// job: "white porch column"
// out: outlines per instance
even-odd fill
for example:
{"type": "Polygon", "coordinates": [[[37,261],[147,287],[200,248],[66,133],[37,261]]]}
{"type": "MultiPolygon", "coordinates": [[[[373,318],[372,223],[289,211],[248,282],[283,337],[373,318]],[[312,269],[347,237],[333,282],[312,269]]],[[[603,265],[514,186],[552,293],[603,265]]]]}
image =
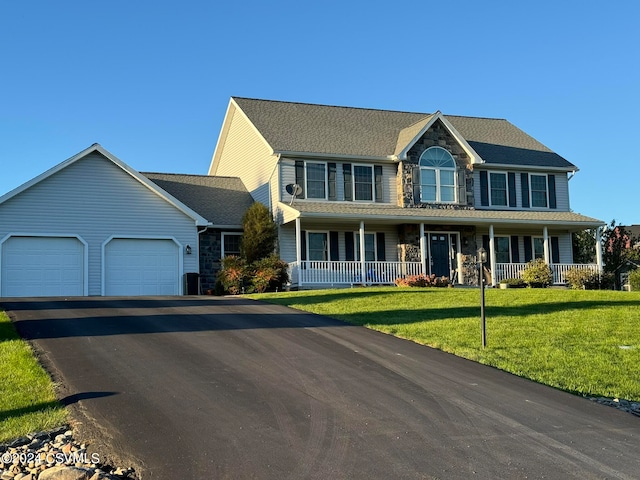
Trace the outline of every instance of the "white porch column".
{"type": "Polygon", "coordinates": [[[490,224],[489,229],[489,250],[490,260],[491,276],[491,280],[492,286],[496,286],[496,274],[497,270],[496,266],[495,243],[494,230],[494,226],[490,224]]]}
{"type": "Polygon", "coordinates": [[[543,236],[544,254],[544,258],[545,262],[547,265],[551,265],[550,251],[549,246],[549,241],[548,230],[546,226],[543,229],[543,236]]]}
{"type": "Polygon", "coordinates": [[[596,259],[598,271],[600,275],[603,273],[603,254],[601,240],[601,229],[597,227],[596,232],[596,259]]]}
{"type": "Polygon", "coordinates": [[[295,227],[296,257],[298,273],[298,287],[302,286],[302,267],[301,263],[302,259],[301,244],[301,221],[298,216],[295,220],[295,227]]]}
{"type": "Polygon", "coordinates": [[[426,243],[424,223],[420,223],[420,242],[421,262],[422,274],[426,276],[428,272],[427,269],[426,247],[426,243]]]}
{"type": "Polygon", "coordinates": [[[365,253],[365,230],[364,221],[360,221],[359,234],[360,257],[361,267],[361,273],[362,283],[365,284],[366,280],[366,276],[365,253]]]}

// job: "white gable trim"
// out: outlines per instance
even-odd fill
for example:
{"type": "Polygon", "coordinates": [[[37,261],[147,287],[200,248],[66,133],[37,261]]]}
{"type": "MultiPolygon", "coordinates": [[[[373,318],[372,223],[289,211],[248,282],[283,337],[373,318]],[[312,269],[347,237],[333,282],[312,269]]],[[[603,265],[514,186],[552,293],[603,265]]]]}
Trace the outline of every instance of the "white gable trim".
{"type": "Polygon", "coordinates": [[[206,219],[165,191],[138,172],[109,152],[100,145],[96,143],[84,150],[48,170],[37,176],[20,186],[0,197],[0,205],[5,202],[51,176],[64,169],[90,154],[95,152],[99,153],[131,176],[154,193],[189,217],[192,218],[197,226],[206,226],[211,224],[206,219]]]}
{"type": "Polygon", "coordinates": [[[231,97],[224,119],[220,134],[217,141],[208,174],[215,177],[222,152],[218,150],[223,148],[231,126],[231,121],[232,114],[238,113],[247,121],[251,128],[273,155],[275,150],[273,148],[268,142],[246,114],[235,101],[233,97],[231,97]]]}
{"type": "Polygon", "coordinates": [[[407,153],[415,144],[436,121],[440,120],[449,132],[470,157],[472,164],[485,163],[480,156],[468,143],[456,129],[451,124],[440,111],[437,111],[418,133],[402,150],[398,155],[398,160],[406,160],[407,153]]]}

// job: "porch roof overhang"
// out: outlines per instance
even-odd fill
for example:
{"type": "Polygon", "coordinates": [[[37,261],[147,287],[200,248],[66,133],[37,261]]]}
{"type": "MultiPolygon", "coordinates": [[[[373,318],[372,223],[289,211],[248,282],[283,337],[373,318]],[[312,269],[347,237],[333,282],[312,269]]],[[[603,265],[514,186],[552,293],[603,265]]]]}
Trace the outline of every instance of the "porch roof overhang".
{"type": "Polygon", "coordinates": [[[383,224],[393,224],[414,223],[468,225],[480,226],[499,225],[523,229],[529,227],[553,227],[576,231],[606,225],[600,220],[572,212],[558,211],[496,210],[440,208],[404,208],[386,204],[368,204],[333,202],[314,202],[296,201],[291,205],[280,202],[279,207],[286,212],[285,224],[297,218],[310,220],[316,222],[349,223],[362,221],[383,224]]]}

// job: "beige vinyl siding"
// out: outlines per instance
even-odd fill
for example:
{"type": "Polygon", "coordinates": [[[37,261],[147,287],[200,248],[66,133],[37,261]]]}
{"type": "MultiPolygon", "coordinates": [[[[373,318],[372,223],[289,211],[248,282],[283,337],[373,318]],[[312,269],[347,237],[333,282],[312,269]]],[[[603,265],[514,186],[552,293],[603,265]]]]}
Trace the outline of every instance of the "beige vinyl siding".
{"type": "Polygon", "coordinates": [[[280,182],[278,197],[279,201],[289,204],[291,200],[291,195],[286,192],[286,186],[290,184],[296,184],[295,171],[295,160],[290,158],[282,158],[280,162],[279,172],[280,182]]]}
{"type": "Polygon", "coordinates": [[[216,153],[220,159],[213,159],[209,174],[212,174],[214,163],[218,161],[216,172],[216,176],[224,176],[239,177],[243,182],[245,186],[255,200],[269,206],[269,189],[267,185],[273,173],[272,181],[277,182],[277,174],[274,170],[277,158],[255,129],[241,112],[234,108],[230,121],[228,131],[222,133],[221,139],[224,143],[222,150],[216,153]]]}
{"type": "MultiPolygon", "coordinates": [[[[357,233],[359,228],[359,223],[355,221],[353,224],[338,225],[330,224],[314,224],[305,226],[304,219],[301,226],[301,230],[305,231],[309,230],[314,231],[337,231],[339,235],[339,261],[346,261],[345,238],[344,232],[350,232],[357,233]]],[[[384,232],[385,236],[385,253],[386,261],[398,261],[398,249],[397,251],[398,240],[397,227],[393,225],[369,225],[365,224],[365,233],[384,232]]],[[[280,254],[282,259],[288,262],[296,261],[295,223],[280,226],[279,236],[280,254]]]]}
{"type": "MultiPolygon", "coordinates": [[[[510,230],[503,230],[496,228],[493,233],[497,237],[505,237],[518,236],[518,252],[520,263],[524,263],[525,255],[523,236],[543,238],[543,230],[520,230],[516,231],[510,230]]],[[[572,244],[571,233],[564,231],[555,231],[548,229],[548,237],[558,237],[559,249],[559,255],[560,263],[573,263],[572,244]]],[[[483,236],[489,234],[488,230],[478,230],[476,237],[476,244],[478,247],[482,246],[483,236]]]]}
{"type": "Polygon", "coordinates": [[[557,211],[570,211],[569,192],[568,179],[567,174],[563,173],[556,173],[555,176],[556,191],[557,211]]]}
{"type": "MultiPolygon", "coordinates": [[[[383,182],[383,196],[382,203],[391,203],[395,204],[397,195],[397,184],[396,179],[397,165],[394,163],[382,164],[383,182]]],[[[295,159],[287,158],[283,158],[280,163],[280,174],[281,182],[280,193],[280,200],[288,204],[291,199],[291,195],[286,192],[286,185],[295,183],[295,159]]],[[[337,164],[336,175],[336,193],[337,201],[344,201],[344,176],[342,167],[343,163],[349,163],[353,165],[374,165],[369,163],[353,161],[355,162],[334,162],[337,164]]],[[[309,160],[315,162],[321,162],[318,160],[309,160]]],[[[325,164],[330,162],[321,161],[325,164]]]]}
{"type": "Polygon", "coordinates": [[[559,237],[559,245],[560,263],[573,263],[573,259],[572,238],[570,233],[562,233],[564,234],[553,235],[559,237]]]}
{"type": "MultiPolygon", "coordinates": [[[[529,173],[541,175],[546,172],[532,171],[528,172],[520,171],[515,172],[516,195],[517,207],[489,207],[481,205],[481,197],[480,176],[478,170],[474,170],[473,175],[474,195],[475,207],[483,209],[492,208],[516,210],[542,210],[538,208],[526,208],[522,207],[522,190],[521,173],[529,173]]],[[[557,208],[549,210],[560,211],[570,211],[569,204],[569,197],[568,178],[566,173],[555,173],[556,199],[557,208]]],[[[504,170],[500,170],[501,173],[507,172],[504,170]]]]}
{"type": "Polygon", "coordinates": [[[148,238],[160,238],[173,237],[181,246],[192,245],[193,255],[184,255],[184,272],[198,272],[197,231],[194,221],[100,154],[94,153],[76,162],[36,184],[0,205],[0,239],[10,234],[77,235],[88,244],[88,295],[101,295],[102,259],[102,244],[111,236],[138,236],[148,238]]]}
{"type": "Polygon", "coordinates": [[[481,196],[480,179],[480,175],[478,170],[474,169],[473,172],[473,185],[474,207],[477,208],[486,208],[481,205],[481,196]]]}
{"type": "Polygon", "coordinates": [[[279,227],[279,235],[278,239],[279,245],[279,252],[281,259],[287,262],[296,262],[296,252],[295,229],[295,223],[293,222],[279,227]]]}

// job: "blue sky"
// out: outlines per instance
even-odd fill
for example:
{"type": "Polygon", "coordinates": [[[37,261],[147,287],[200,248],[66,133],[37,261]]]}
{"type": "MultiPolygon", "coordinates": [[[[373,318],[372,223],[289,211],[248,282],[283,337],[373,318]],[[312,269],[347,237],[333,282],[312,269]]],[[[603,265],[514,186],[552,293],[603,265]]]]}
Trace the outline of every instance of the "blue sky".
{"type": "Polygon", "coordinates": [[[206,174],[230,96],[235,96],[420,112],[441,111],[446,114],[505,118],[581,168],[570,183],[572,210],[609,222],[612,218],[623,224],[640,224],[638,154],[633,147],[640,131],[640,71],[639,34],[640,2],[625,0],[606,3],[590,1],[394,1],[247,1],[241,2],[133,0],[51,2],[26,0],[1,3],[0,17],[0,196],[96,142],[137,170],[206,174]]]}

